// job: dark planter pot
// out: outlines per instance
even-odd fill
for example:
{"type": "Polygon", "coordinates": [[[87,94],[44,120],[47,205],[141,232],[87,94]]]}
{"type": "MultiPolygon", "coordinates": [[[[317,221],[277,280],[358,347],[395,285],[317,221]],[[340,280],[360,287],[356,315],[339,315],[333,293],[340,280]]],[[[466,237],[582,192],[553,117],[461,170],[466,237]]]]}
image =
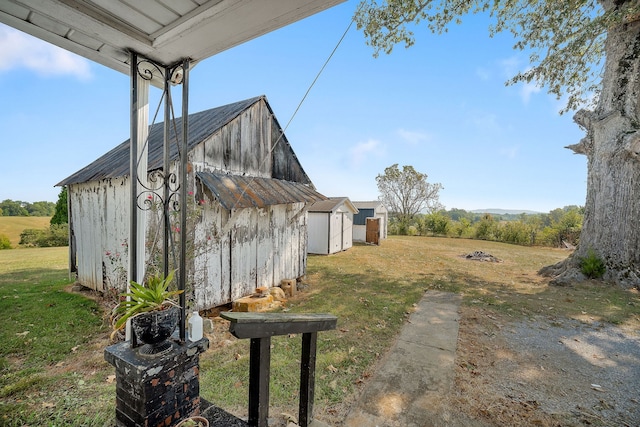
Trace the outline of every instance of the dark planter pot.
{"type": "Polygon", "coordinates": [[[136,336],[138,341],[145,344],[139,348],[139,353],[143,354],[156,355],[162,353],[171,348],[171,343],[167,340],[172,334],[178,324],[180,317],[180,309],[177,307],[171,307],[167,309],[147,312],[131,318],[132,329],[136,336]]]}

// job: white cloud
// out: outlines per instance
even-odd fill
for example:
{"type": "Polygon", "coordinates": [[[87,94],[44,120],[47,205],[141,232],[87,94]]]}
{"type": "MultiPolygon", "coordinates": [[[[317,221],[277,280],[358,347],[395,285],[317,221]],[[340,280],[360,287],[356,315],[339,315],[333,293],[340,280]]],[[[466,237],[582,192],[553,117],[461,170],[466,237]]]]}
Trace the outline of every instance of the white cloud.
{"type": "Polygon", "coordinates": [[[350,149],[350,153],[352,166],[357,167],[363,164],[367,157],[373,155],[377,158],[383,154],[383,147],[379,140],[369,139],[368,141],[360,143],[350,149]]]}
{"type": "Polygon", "coordinates": [[[396,132],[400,137],[407,142],[413,145],[416,145],[422,141],[427,141],[430,139],[429,135],[423,132],[409,131],[401,128],[396,132]]]}
{"type": "Polygon", "coordinates": [[[540,92],[541,89],[537,84],[533,83],[524,83],[521,88],[520,92],[521,98],[524,104],[528,104],[530,100],[532,94],[536,94],[540,92]]]}
{"type": "MultiPolygon", "coordinates": [[[[517,56],[513,56],[500,62],[503,72],[508,79],[512,78],[516,75],[521,72],[525,73],[532,68],[525,66],[526,63],[517,56]],[[523,71],[520,67],[526,67],[523,71]]],[[[535,82],[521,84],[519,93],[522,100],[525,105],[529,103],[531,96],[540,92],[542,87],[535,82]]]]}
{"type": "Polygon", "coordinates": [[[514,159],[517,157],[518,153],[518,147],[507,147],[509,148],[504,148],[500,150],[500,155],[501,155],[509,159],[514,159]]]}
{"type": "Polygon", "coordinates": [[[42,76],[73,75],[81,79],[87,79],[91,77],[90,62],[85,59],[70,52],[6,26],[0,24],[0,72],[23,68],[31,70],[42,76]]]}
{"type": "Polygon", "coordinates": [[[499,132],[502,130],[500,125],[498,122],[498,116],[494,114],[490,113],[477,112],[472,115],[470,119],[471,123],[477,128],[484,131],[499,132]]]}
{"type": "Polygon", "coordinates": [[[521,67],[525,63],[517,56],[513,56],[511,57],[500,61],[500,66],[504,75],[507,79],[511,79],[519,72],[521,67]]]}
{"type": "Polygon", "coordinates": [[[477,67],[479,68],[476,68],[476,74],[481,80],[486,81],[490,79],[491,75],[490,71],[485,68],[481,67],[477,67]]]}

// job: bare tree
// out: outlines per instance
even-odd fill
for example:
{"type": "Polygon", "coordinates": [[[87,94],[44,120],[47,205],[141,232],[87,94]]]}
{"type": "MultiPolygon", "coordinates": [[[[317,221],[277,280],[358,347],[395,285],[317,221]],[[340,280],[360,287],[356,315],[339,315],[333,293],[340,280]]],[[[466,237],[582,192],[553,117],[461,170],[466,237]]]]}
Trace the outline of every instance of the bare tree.
{"type": "Polygon", "coordinates": [[[379,174],[376,178],[378,189],[380,193],[380,199],[390,211],[397,215],[398,219],[402,224],[406,224],[417,214],[421,212],[431,213],[444,208],[439,202],[439,192],[443,187],[440,183],[431,184],[427,182],[428,175],[416,171],[412,166],[403,166],[401,171],[396,163],[393,165],[385,168],[384,174],[379,174]]]}

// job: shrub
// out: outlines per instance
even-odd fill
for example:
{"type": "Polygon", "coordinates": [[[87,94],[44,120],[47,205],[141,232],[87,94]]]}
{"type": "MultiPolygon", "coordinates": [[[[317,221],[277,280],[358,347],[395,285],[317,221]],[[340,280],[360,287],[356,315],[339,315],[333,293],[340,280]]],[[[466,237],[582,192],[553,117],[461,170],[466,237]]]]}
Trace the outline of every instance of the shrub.
{"type": "Polygon", "coordinates": [[[44,232],[44,230],[32,229],[25,229],[20,235],[20,239],[19,244],[26,246],[36,246],[36,241],[37,243],[38,236],[44,232]]]}
{"type": "Polygon", "coordinates": [[[493,218],[490,214],[485,214],[479,222],[475,225],[475,229],[474,238],[481,240],[495,240],[498,233],[497,225],[493,218]]]}
{"type": "Polygon", "coordinates": [[[440,212],[436,213],[432,213],[424,216],[422,223],[422,227],[424,230],[423,234],[429,232],[433,235],[447,235],[447,233],[451,227],[451,219],[440,212]]]}
{"type": "Polygon", "coordinates": [[[507,243],[522,245],[531,245],[534,243],[532,237],[533,231],[530,226],[521,221],[516,221],[512,222],[508,222],[500,226],[500,241],[507,243]]]}
{"type": "Polygon", "coordinates": [[[20,235],[20,245],[36,247],[53,247],[68,246],[68,224],[61,224],[59,225],[52,225],[47,229],[25,229],[20,235]]]}
{"type": "Polygon", "coordinates": [[[10,249],[12,248],[11,243],[9,237],[4,234],[0,234],[0,250],[5,249],[10,249]]]}
{"type": "Polygon", "coordinates": [[[449,230],[449,234],[455,237],[471,237],[472,233],[471,221],[466,218],[461,218],[457,221],[455,221],[449,230]]]}
{"type": "Polygon", "coordinates": [[[589,278],[593,279],[597,279],[602,277],[606,271],[606,267],[602,259],[598,256],[594,250],[590,248],[587,252],[587,256],[579,258],[580,268],[582,273],[589,278]]]}

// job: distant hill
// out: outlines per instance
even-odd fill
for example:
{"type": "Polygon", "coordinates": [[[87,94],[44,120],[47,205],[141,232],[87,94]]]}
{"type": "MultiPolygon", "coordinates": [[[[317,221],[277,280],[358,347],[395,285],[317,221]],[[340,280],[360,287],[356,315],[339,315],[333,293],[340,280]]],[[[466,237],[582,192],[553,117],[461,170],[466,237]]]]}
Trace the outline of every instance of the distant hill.
{"type": "Polygon", "coordinates": [[[518,210],[496,209],[480,209],[476,210],[469,211],[476,214],[483,214],[485,213],[497,215],[518,215],[523,213],[526,214],[533,214],[531,215],[542,213],[537,211],[525,210],[518,210]]]}
{"type": "Polygon", "coordinates": [[[9,239],[13,247],[17,246],[20,240],[20,234],[26,229],[44,229],[49,228],[51,217],[35,217],[13,216],[0,216],[0,234],[5,234],[9,239]]]}

